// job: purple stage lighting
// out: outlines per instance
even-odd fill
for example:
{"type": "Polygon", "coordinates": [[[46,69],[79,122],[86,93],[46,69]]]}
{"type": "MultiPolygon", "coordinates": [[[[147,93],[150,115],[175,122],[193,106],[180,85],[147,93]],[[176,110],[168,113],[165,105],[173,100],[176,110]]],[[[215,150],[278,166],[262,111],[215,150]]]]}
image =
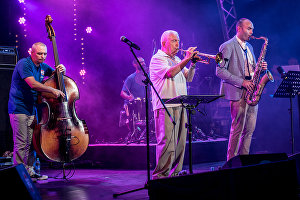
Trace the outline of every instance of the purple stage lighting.
{"type": "Polygon", "coordinates": [[[87,27],[86,30],[87,33],[91,33],[92,31],[92,27],[87,27]]]}
{"type": "Polygon", "coordinates": [[[25,3],[25,0],[19,0],[19,3],[25,3]]]}
{"type": "Polygon", "coordinates": [[[20,23],[18,24],[23,24],[24,25],[26,21],[27,20],[23,17],[20,17],[18,21],[20,23]]]}

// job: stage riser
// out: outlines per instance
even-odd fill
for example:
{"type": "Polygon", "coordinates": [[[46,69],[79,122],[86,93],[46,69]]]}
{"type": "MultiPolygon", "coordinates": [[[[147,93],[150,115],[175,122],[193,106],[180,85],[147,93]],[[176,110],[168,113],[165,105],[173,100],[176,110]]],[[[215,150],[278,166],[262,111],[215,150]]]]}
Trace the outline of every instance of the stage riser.
{"type": "MultiPolygon", "coordinates": [[[[108,169],[147,169],[147,149],[145,144],[135,144],[125,145],[118,144],[114,145],[110,144],[107,145],[103,144],[91,144],[88,148],[84,155],[74,162],[79,165],[85,162],[85,167],[91,166],[96,167],[108,169]]],[[[226,139],[221,141],[207,142],[196,142],[192,144],[192,160],[193,164],[197,164],[201,163],[210,162],[224,161],[226,158],[226,153],[227,143],[226,139]]],[[[154,169],[156,160],[155,151],[155,145],[151,144],[150,147],[150,163],[151,169],[154,169]]],[[[185,152],[185,156],[184,165],[188,165],[189,161],[188,152],[189,152],[187,143],[185,152]]]]}

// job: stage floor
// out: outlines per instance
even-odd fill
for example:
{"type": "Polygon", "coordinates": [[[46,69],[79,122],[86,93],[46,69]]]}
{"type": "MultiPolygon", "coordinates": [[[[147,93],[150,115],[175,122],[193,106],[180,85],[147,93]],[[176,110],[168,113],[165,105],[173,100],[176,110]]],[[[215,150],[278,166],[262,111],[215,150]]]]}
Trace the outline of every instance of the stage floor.
{"type": "MultiPolygon", "coordinates": [[[[147,180],[147,170],[115,170],[93,169],[67,169],[66,172],[67,180],[62,178],[62,169],[56,167],[56,169],[50,168],[42,170],[42,174],[47,174],[50,178],[47,180],[34,182],[43,200],[63,199],[64,200],[82,199],[87,200],[107,200],[111,199],[130,200],[144,200],[149,199],[148,190],[144,189],[119,196],[115,199],[112,194],[117,194],[138,189],[143,187],[147,180]]],[[[201,182],[202,186],[209,184],[214,186],[217,188],[220,180],[224,185],[225,180],[213,178],[212,174],[220,174],[218,170],[226,163],[224,161],[210,163],[194,164],[193,166],[194,178],[198,175],[207,175],[209,174],[204,172],[211,172],[210,177],[213,183],[201,182]]],[[[300,199],[300,189],[298,185],[297,193],[292,193],[298,196],[292,199],[300,199]]],[[[282,194],[288,198],[282,198],[283,199],[289,199],[289,192],[282,194]]],[[[184,164],[184,169],[188,171],[188,166],[184,164]]],[[[210,188],[212,192],[218,192],[217,189],[214,191],[213,188],[210,188]]],[[[281,188],[281,184],[286,184],[280,182],[279,190],[281,188]]],[[[201,197],[201,193],[199,193],[199,200],[201,197]]],[[[272,171],[274,168],[267,168],[272,171]]],[[[149,173],[152,174],[152,169],[149,173]]],[[[238,182],[234,184],[240,184],[238,182]]],[[[253,171],[252,173],[257,173],[253,171]]]]}
{"type": "MultiPolygon", "coordinates": [[[[143,187],[147,179],[147,170],[113,170],[91,169],[75,169],[75,172],[73,176],[67,180],[62,180],[62,169],[49,169],[51,168],[42,170],[42,174],[48,174],[49,180],[39,181],[34,184],[38,189],[43,200],[63,199],[66,200],[80,199],[91,200],[99,200],[114,199],[112,194],[120,193],[143,187]]],[[[200,173],[218,169],[218,167],[222,166],[225,162],[216,162],[212,163],[206,163],[193,165],[193,173],[200,173]]],[[[149,199],[147,189],[142,190],[119,196],[117,199],[126,200],[142,200],[149,199]]],[[[67,177],[70,177],[74,170],[67,169],[66,172],[67,177]]],[[[184,165],[184,169],[188,170],[188,166],[184,165]]]]}

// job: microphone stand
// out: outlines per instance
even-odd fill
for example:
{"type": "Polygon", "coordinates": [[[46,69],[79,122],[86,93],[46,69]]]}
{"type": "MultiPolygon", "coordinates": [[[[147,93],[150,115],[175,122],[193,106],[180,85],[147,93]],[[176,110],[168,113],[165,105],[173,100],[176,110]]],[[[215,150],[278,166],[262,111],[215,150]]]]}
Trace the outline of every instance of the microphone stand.
{"type": "Polygon", "coordinates": [[[148,85],[149,83],[155,93],[159,99],[170,119],[173,124],[176,125],[176,124],[167,108],[166,107],[163,101],[159,95],[153,84],[150,79],[149,76],[139,61],[136,55],[133,50],[132,45],[129,45],[131,51],[133,55],[143,72],[145,77],[145,80],[141,81],[144,83],[145,87],[145,96],[146,100],[145,104],[146,114],[146,131],[147,151],[147,181],[143,187],[120,193],[117,193],[113,194],[114,199],[115,198],[121,195],[127,194],[133,192],[140,191],[138,190],[148,189],[148,184],[151,179],[150,178],[150,154],[149,135],[149,119],[148,115],[149,111],[148,106],[148,85]]]}

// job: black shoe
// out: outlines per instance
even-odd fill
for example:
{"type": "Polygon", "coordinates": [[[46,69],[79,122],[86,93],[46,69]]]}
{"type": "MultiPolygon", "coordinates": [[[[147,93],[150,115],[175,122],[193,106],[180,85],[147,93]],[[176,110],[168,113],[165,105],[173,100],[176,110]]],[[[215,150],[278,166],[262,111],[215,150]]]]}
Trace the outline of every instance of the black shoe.
{"type": "Polygon", "coordinates": [[[187,175],[189,173],[185,170],[183,170],[179,172],[178,175],[179,176],[187,175]]]}

